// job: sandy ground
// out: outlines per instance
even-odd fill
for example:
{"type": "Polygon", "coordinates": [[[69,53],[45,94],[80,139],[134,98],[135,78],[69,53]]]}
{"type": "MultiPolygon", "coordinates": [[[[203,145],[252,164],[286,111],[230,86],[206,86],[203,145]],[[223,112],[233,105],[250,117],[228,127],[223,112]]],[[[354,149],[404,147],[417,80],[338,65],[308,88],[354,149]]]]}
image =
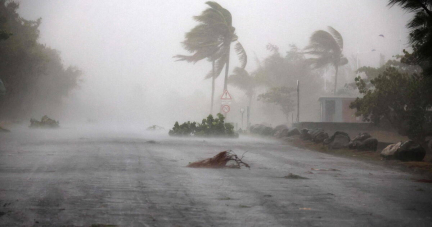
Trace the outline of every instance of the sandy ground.
{"type": "Polygon", "coordinates": [[[415,182],[420,177],[370,164],[297,148],[276,141],[244,137],[237,139],[190,139],[170,138],[166,134],[148,133],[137,129],[88,127],[79,129],[65,127],[55,130],[31,130],[25,127],[16,127],[9,133],[0,133],[0,226],[90,226],[94,224],[108,224],[122,226],[364,226],[432,226],[432,184],[415,182]],[[188,163],[213,156],[228,148],[240,155],[246,152],[244,161],[251,165],[251,169],[195,169],[185,167],[188,163]],[[291,179],[283,178],[291,173],[308,179],[291,179]]]}

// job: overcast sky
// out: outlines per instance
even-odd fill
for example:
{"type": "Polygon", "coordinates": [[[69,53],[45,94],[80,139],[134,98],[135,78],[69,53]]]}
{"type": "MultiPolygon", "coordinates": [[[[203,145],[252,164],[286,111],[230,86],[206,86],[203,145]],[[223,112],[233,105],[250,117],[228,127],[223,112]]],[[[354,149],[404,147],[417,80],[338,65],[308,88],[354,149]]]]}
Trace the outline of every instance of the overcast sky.
{"type": "MultiPolygon", "coordinates": [[[[138,0],[119,1],[101,0],[20,0],[20,14],[27,19],[42,18],[40,41],[60,51],[65,64],[79,66],[85,73],[80,91],[75,93],[77,101],[95,101],[112,107],[112,111],[122,111],[112,106],[123,106],[132,105],[138,101],[147,107],[151,105],[153,110],[145,112],[148,116],[156,114],[162,115],[171,120],[170,111],[162,108],[167,105],[167,99],[175,97],[186,97],[195,94],[210,98],[210,80],[202,80],[211,67],[206,60],[195,65],[173,61],[172,55],[185,53],[180,43],[184,38],[184,34],[197,24],[191,17],[199,14],[206,8],[205,1],[195,0],[168,0],[160,1],[138,0]],[[143,101],[132,98],[137,95],[144,95],[143,101]]],[[[349,59],[359,51],[359,58],[363,64],[377,66],[379,61],[379,52],[385,54],[387,58],[400,52],[407,44],[407,32],[405,25],[410,16],[397,6],[389,8],[386,0],[304,0],[300,1],[288,0],[222,0],[216,1],[232,13],[234,26],[241,42],[249,55],[250,59],[247,69],[254,70],[253,51],[262,59],[268,54],[265,48],[267,43],[278,45],[283,53],[287,50],[289,44],[295,44],[302,48],[307,44],[312,33],[317,30],[332,26],[340,32],[344,39],[344,53],[349,59]]],[[[222,93],[223,75],[217,79],[217,89],[222,93]]],[[[235,67],[238,63],[233,56],[231,66],[235,67]]]]}

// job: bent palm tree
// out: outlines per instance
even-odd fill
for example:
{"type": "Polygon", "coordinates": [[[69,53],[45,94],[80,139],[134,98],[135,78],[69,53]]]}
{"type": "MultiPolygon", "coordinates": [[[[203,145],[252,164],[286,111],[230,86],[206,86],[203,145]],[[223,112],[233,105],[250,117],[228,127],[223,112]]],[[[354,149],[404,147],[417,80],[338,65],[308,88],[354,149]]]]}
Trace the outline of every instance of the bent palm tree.
{"type": "Polygon", "coordinates": [[[234,68],[233,73],[228,79],[228,83],[231,84],[236,87],[245,92],[245,93],[249,100],[249,106],[251,106],[252,99],[254,94],[255,94],[255,89],[258,85],[258,81],[256,80],[255,73],[251,73],[253,74],[251,75],[244,69],[239,67],[235,67],[237,68],[234,68]]]}
{"type": "Polygon", "coordinates": [[[335,68],[335,77],[334,94],[336,94],[337,86],[338,67],[348,63],[348,59],[344,57],[342,53],[343,49],[343,39],[340,33],[332,27],[328,26],[329,32],[322,30],[315,31],[310,38],[310,43],[305,49],[305,53],[316,56],[316,58],[311,58],[310,60],[312,65],[316,68],[321,68],[326,66],[331,65],[335,68]]]}
{"type": "MultiPolygon", "coordinates": [[[[185,41],[182,43],[185,49],[194,54],[189,56],[185,55],[178,55],[174,56],[180,61],[186,61],[195,63],[205,58],[212,62],[212,70],[207,74],[206,79],[212,78],[212,89],[211,112],[212,112],[214,93],[214,84],[215,78],[219,76],[224,66],[226,70],[225,74],[224,89],[227,89],[227,80],[229,68],[229,59],[231,43],[237,41],[238,37],[234,34],[235,29],[232,25],[232,18],[230,12],[222,7],[217,2],[207,2],[205,3],[211,7],[203,11],[201,15],[193,17],[193,18],[201,24],[198,25],[185,35],[185,41]]],[[[247,63],[247,55],[242,45],[238,41],[235,47],[235,49],[241,63],[241,67],[244,68],[247,63]]]]}

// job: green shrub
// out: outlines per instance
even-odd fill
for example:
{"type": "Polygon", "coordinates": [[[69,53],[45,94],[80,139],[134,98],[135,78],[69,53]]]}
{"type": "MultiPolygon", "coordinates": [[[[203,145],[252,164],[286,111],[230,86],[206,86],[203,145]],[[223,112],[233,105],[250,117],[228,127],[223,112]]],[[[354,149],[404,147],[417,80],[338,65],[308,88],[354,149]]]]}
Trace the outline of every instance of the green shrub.
{"type": "Polygon", "coordinates": [[[175,123],[173,129],[169,131],[169,136],[190,136],[213,137],[238,137],[238,134],[234,132],[234,127],[232,124],[224,122],[225,118],[222,114],[218,113],[215,119],[211,114],[206,118],[202,120],[201,124],[194,122],[191,123],[190,121],[184,123],[180,125],[178,122],[175,123]]]}

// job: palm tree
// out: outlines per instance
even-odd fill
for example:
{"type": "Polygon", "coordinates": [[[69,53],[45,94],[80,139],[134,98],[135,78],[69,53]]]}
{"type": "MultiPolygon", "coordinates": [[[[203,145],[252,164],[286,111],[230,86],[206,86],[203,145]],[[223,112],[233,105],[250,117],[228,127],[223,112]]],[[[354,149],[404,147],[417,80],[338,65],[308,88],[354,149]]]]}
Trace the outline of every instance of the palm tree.
{"type": "MultiPolygon", "coordinates": [[[[193,28],[190,32],[186,33],[185,39],[182,43],[185,49],[194,54],[192,55],[178,55],[174,56],[180,61],[183,60],[194,63],[206,58],[212,62],[212,70],[207,75],[205,79],[212,78],[212,89],[211,112],[213,106],[215,78],[219,76],[223,68],[225,67],[224,91],[227,89],[227,82],[229,67],[229,60],[231,43],[237,41],[239,37],[234,33],[235,29],[232,25],[232,18],[230,12],[215,2],[207,2],[205,3],[211,7],[203,11],[201,15],[193,17],[200,24],[193,28]]],[[[235,49],[241,63],[241,67],[245,68],[247,61],[247,55],[242,45],[238,41],[235,46],[235,49]]]]}
{"type": "Polygon", "coordinates": [[[316,56],[316,58],[310,59],[312,65],[316,68],[322,68],[331,65],[335,68],[335,77],[334,94],[336,94],[337,84],[338,68],[348,63],[348,59],[344,57],[342,53],[343,49],[343,39],[340,33],[332,27],[328,26],[329,32],[322,30],[315,31],[310,38],[310,43],[305,49],[305,53],[316,56]]]}
{"type": "Polygon", "coordinates": [[[255,93],[255,89],[258,85],[258,81],[256,77],[256,73],[259,71],[253,72],[251,76],[246,70],[240,67],[236,67],[235,69],[234,67],[233,73],[228,79],[228,83],[231,84],[236,87],[245,92],[245,93],[249,100],[249,106],[251,106],[252,100],[253,97],[255,93]]]}

